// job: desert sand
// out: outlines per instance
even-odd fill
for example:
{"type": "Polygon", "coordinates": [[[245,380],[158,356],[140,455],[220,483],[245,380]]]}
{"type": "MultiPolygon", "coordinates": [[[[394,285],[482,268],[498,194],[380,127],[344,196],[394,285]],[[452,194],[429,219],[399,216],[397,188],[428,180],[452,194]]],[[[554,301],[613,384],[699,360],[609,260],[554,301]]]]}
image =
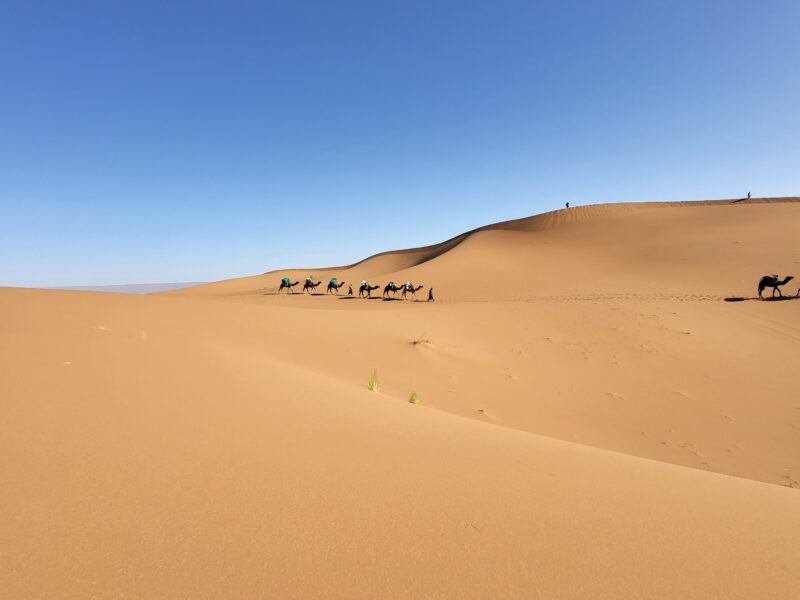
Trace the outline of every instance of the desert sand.
{"type": "Polygon", "coordinates": [[[782,287],[786,301],[757,301],[756,286],[761,274],[800,275],[800,198],[705,202],[618,204],[577,207],[481,228],[435,246],[380,254],[351,266],[280,271],[147,296],[0,288],[0,408],[3,414],[0,459],[0,598],[703,598],[800,598],[800,392],[794,377],[800,349],[798,279],[782,287]],[[330,276],[354,284],[410,281],[424,286],[417,302],[369,300],[324,294],[330,276]],[[276,294],[282,276],[301,281],[310,273],[323,282],[316,294],[276,294]],[[366,386],[372,368],[379,374],[379,391],[366,386]],[[435,288],[436,303],[424,302],[429,285],[435,288]]]}

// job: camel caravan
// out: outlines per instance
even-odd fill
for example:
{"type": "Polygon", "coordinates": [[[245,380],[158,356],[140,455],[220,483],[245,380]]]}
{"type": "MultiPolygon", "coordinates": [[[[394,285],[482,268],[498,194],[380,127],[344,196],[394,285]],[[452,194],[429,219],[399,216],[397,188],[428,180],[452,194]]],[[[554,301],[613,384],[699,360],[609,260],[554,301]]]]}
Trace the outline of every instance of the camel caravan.
{"type": "MultiPolygon", "coordinates": [[[[410,299],[417,301],[416,293],[423,289],[422,285],[415,286],[410,282],[401,285],[391,281],[383,289],[382,298],[388,300],[406,300],[410,299]]],[[[363,279],[358,287],[358,298],[370,298],[373,291],[380,289],[380,284],[374,285],[363,279]]],[[[294,287],[300,284],[299,280],[293,282],[289,277],[283,277],[278,288],[278,295],[285,289],[287,294],[294,294],[294,287]]],[[[316,288],[321,285],[322,281],[314,281],[313,276],[308,276],[303,283],[302,293],[307,292],[314,296],[316,288]]],[[[345,284],[344,280],[340,282],[337,278],[331,278],[327,284],[326,295],[330,294],[339,295],[339,291],[345,284]]],[[[346,297],[354,297],[353,285],[349,284],[346,297]]],[[[433,288],[429,288],[427,302],[434,301],[433,288]]]]}
{"type": "MultiPolygon", "coordinates": [[[[794,276],[788,275],[782,279],[776,274],[761,276],[758,285],[758,297],[762,300],[774,299],[776,294],[780,298],[784,298],[780,288],[793,280],[794,276]],[[768,288],[772,288],[771,298],[765,298],[762,293],[768,288]]],[[[418,301],[416,293],[423,289],[422,285],[415,286],[410,281],[399,285],[391,281],[384,286],[382,296],[383,300],[409,300],[418,301]]],[[[373,285],[368,281],[362,280],[358,289],[358,297],[371,299],[373,291],[380,289],[380,284],[373,285]]],[[[283,277],[278,288],[278,295],[285,289],[288,293],[295,294],[294,287],[299,285],[300,281],[293,281],[288,277],[283,277]]],[[[347,283],[332,277],[327,284],[326,295],[333,294],[338,296],[340,289],[347,283]]],[[[304,281],[302,292],[316,295],[315,290],[322,284],[321,280],[315,282],[312,276],[308,276],[304,281]]],[[[427,302],[434,301],[433,288],[428,288],[427,302]]],[[[349,284],[346,297],[354,297],[353,285],[349,284]]],[[[800,298],[800,287],[794,296],[800,298]]]]}

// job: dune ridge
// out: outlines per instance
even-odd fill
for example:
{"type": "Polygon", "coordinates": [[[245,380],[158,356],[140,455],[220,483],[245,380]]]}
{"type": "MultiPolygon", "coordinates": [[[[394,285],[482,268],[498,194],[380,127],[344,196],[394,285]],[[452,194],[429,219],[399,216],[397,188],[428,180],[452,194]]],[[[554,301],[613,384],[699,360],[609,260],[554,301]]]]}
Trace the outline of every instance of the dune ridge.
{"type": "MultiPolygon", "coordinates": [[[[424,263],[437,257],[452,249],[470,236],[485,231],[523,231],[530,232],[541,231],[611,213],[654,208],[690,208],[702,206],[721,206],[742,203],[749,205],[800,202],[800,197],[774,197],[764,198],[708,200],[623,203],[611,203],[573,206],[568,209],[559,209],[527,217],[505,221],[479,227],[460,234],[443,242],[427,246],[406,249],[385,251],[373,255],[349,265],[333,267],[310,268],[313,271],[349,270],[380,257],[409,254],[413,256],[406,264],[406,268],[424,263]],[[416,254],[421,254],[417,259],[416,254]]],[[[281,269],[264,274],[281,273],[287,269],[281,269]]],[[[309,268],[296,268],[292,270],[307,271],[309,268]]]]}
{"type": "Polygon", "coordinates": [[[685,210],[714,207],[733,209],[762,205],[793,205],[800,202],[800,197],[767,198],[654,202],[597,204],[560,209],[528,217],[496,223],[476,228],[437,244],[414,248],[381,252],[346,266],[332,267],[306,267],[269,271],[260,275],[237,278],[166,292],[194,296],[203,295],[212,296],[239,295],[257,292],[263,287],[273,285],[284,275],[301,281],[310,272],[328,275],[339,273],[356,277],[358,281],[362,278],[402,276],[414,268],[434,260],[457,248],[464,242],[485,232],[501,231],[529,233],[542,233],[554,229],[561,229],[584,223],[596,223],[602,227],[610,219],[645,213],[655,209],[668,209],[680,213],[685,210]]]}

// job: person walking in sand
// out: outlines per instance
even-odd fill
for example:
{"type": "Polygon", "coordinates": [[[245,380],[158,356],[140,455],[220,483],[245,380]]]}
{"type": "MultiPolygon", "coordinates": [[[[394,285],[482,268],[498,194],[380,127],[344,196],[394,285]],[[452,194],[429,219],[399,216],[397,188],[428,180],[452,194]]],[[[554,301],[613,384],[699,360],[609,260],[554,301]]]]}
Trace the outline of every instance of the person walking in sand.
{"type": "Polygon", "coordinates": [[[427,302],[435,301],[433,294],[433,288],[429,288],[427,302]]]}
{"type": "Polygon", "coordinates": [[[352,296],[353,294],[353,288],[352,284],[349,284],[348,291],[348,296],[352,296]]]}
{"type": "Polygon", "coordinates": [[[748,190],[747,199],[749,200],[751,198],[751,194],[748,190]]]}
{"type": "Polygon", "coordinates": [[[566,202],[566,209],[569,209],[570,205],[570,203],[568,202],[566,202]]]}

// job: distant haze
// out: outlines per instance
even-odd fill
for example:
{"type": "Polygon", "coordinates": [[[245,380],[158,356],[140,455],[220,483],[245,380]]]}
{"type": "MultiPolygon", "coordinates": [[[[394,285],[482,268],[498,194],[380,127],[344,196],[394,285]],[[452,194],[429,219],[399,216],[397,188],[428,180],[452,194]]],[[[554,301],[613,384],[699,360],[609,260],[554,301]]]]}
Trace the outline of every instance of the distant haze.
{"type": "Polygon", "coordinates": [[[183,282],[179,283],[155,283],[133,284],[82,286],[68,286],[53,288],[52,289],[110,292],[118,293],[139,294],[154,293],[189,287],[202,284],[208,282],[183,282]]]}

